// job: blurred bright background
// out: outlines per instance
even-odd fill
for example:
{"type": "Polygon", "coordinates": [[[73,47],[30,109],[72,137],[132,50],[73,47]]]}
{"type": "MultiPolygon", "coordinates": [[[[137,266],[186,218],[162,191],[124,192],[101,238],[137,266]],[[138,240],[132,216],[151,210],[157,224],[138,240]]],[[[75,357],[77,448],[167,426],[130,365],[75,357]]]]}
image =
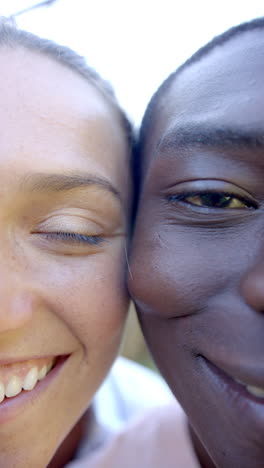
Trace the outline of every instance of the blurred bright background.
{"type": "MultiPolygon", "coordinates": [[[[37,8],[15,17],[18,25],[39,35],[44,36],[71,47],[87,58],[88,63],[113,84],[120,102],[135,122],[139,122],[149,99],[155,90],[165,77],[194,52],[214,36],[234,25],[264,14],[264,0],[241,1],[235,0],[186,0],[182,1],[172,0],[54,0],[50,5],[37,8]]],[[[44,1],[38,0],[0,0],[0,15],[10,15],[44,1]]]]}
{"type": "MultiPolygon", "coordinates": [[[[176,68],[201,46],[207,42],[214,36],[232,26],[264,14],[264,5],[263,0],[240,1],[236,0],[187,0],[183,1],[171,0],[49,0],[49,5],[27,10],[32,6],[46,1],[28,0],[0,0],[0,15],[10,16],[27,9],[24,13],[16,16],[18,26],[71,47],[86,57],[88,63],[114,86],[118,99],[136,125],[139,124],[145,108],[151,96],[166,76],[176,68]]],[[[124,354],[151,366],[151,361],[147,353],[133,311],[130,315],[124,346],[124,354]]]]}

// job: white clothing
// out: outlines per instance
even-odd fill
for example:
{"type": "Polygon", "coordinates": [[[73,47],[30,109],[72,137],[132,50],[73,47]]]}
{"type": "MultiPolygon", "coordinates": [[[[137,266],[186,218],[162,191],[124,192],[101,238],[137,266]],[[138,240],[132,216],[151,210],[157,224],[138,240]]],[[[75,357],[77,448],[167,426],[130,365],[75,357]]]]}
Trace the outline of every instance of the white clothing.
{"type": "Polygon", "coordinates": [[[194,451],[188,429],[187,421],[186,417],[176,400],[169,405],[149,410],[140,417],[134,419],[124,428],[119,432],[100,450],[91,456],[80,460],[76,467],[81,468],[201,468],[194,451]]]}
{"type": "Polygon", "coordinates": [[[81,461],[89,460],[92,455],[103,449],[106,444],[110,443],[116,432],[121,430],[129,420],[136,418],[145,410],[158,406],[164,406],[175,399],[166,384],[159,375],[148,369],[130,360],[120,357],[117,360],[105,381],[95,396],[93,402],[93,406],[95,414],[95,421],[91,430],[90,428],[89,436],[84,437],[77,452],[76,459],[66,465],[67,468],[79,468],[81,461]]]}

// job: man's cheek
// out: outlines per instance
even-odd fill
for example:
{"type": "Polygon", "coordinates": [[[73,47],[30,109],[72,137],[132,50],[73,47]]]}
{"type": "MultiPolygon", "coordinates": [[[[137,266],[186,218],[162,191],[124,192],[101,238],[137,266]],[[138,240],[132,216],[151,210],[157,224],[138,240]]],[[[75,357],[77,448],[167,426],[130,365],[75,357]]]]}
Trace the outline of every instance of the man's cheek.
{"type": "Polygon", "coordinates": [[[191,249],[178,248],[174,245],[171,246],[162,244],[151,248],[140,249],[132,255],[131,268],[131,276],[129,279],[129,286],[131,294],[137,303],[140,309],[155,314],[167,316],[183,316],[194,312],[207,294],[207,287],[211,284],[212,280],[211,271],[200,267],[203,265],[204,257],[191,249]]]}
{"type": "Polygon", "coordinates": [[[241,262],[238,264],[232,242],[223,242],[223,237],[215,235],[211,237],[202,233],[192,235],[194,230],[187,229],[177,226],[162,226],[152,223],[148,223],[148,229],[137,231],[141,235],[136,235],[130,261],[131,273],[129,277],[129,286],[131,294],[142,311],[167,317],[183,316],[196,313],[206,308],[210,299],[230,287],[234,287],[241,269],[241,262]]]}

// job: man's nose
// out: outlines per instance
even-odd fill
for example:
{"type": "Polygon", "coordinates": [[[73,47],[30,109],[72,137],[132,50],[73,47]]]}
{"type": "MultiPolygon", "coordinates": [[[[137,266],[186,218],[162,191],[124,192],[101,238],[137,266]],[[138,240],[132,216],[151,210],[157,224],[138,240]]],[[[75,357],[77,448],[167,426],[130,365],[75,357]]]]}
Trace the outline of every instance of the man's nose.
{"type": "Polygon", "coordinates": [[[261,262],[259,258],[254,266],[248,270],[246,274],[242,277],[241,286],[241,291],[245,301],[249,306],[259,312],[264,312],[264,257],[261,262]]]}

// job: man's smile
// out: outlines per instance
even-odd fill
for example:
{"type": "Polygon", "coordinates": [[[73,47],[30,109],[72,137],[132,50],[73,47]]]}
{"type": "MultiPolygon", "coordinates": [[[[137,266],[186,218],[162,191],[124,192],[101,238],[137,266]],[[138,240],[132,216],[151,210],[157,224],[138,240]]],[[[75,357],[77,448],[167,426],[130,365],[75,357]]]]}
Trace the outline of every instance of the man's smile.
{"type": "Polygon", "coordinates": [[[243,369],[241,363],[239,364],[238,368],[238,372],[227,371],[228,364],[223,371],[223,367],[224,366],[220,367],[208,360],[201,355],[201,358],[213,373],[219,377],[224,380],[227,385],[232,387],[232,389],[243,396],[243,397],[250,398],[253,396],[253,401],[259,403],[264,403],[264,384],[260,386],[260,379],[258,376],[264,372],[259,371],[257,375],[250,371],[250,369],[243,369]],[[239,378],[235,377],[239,372],[239,378]]]}

